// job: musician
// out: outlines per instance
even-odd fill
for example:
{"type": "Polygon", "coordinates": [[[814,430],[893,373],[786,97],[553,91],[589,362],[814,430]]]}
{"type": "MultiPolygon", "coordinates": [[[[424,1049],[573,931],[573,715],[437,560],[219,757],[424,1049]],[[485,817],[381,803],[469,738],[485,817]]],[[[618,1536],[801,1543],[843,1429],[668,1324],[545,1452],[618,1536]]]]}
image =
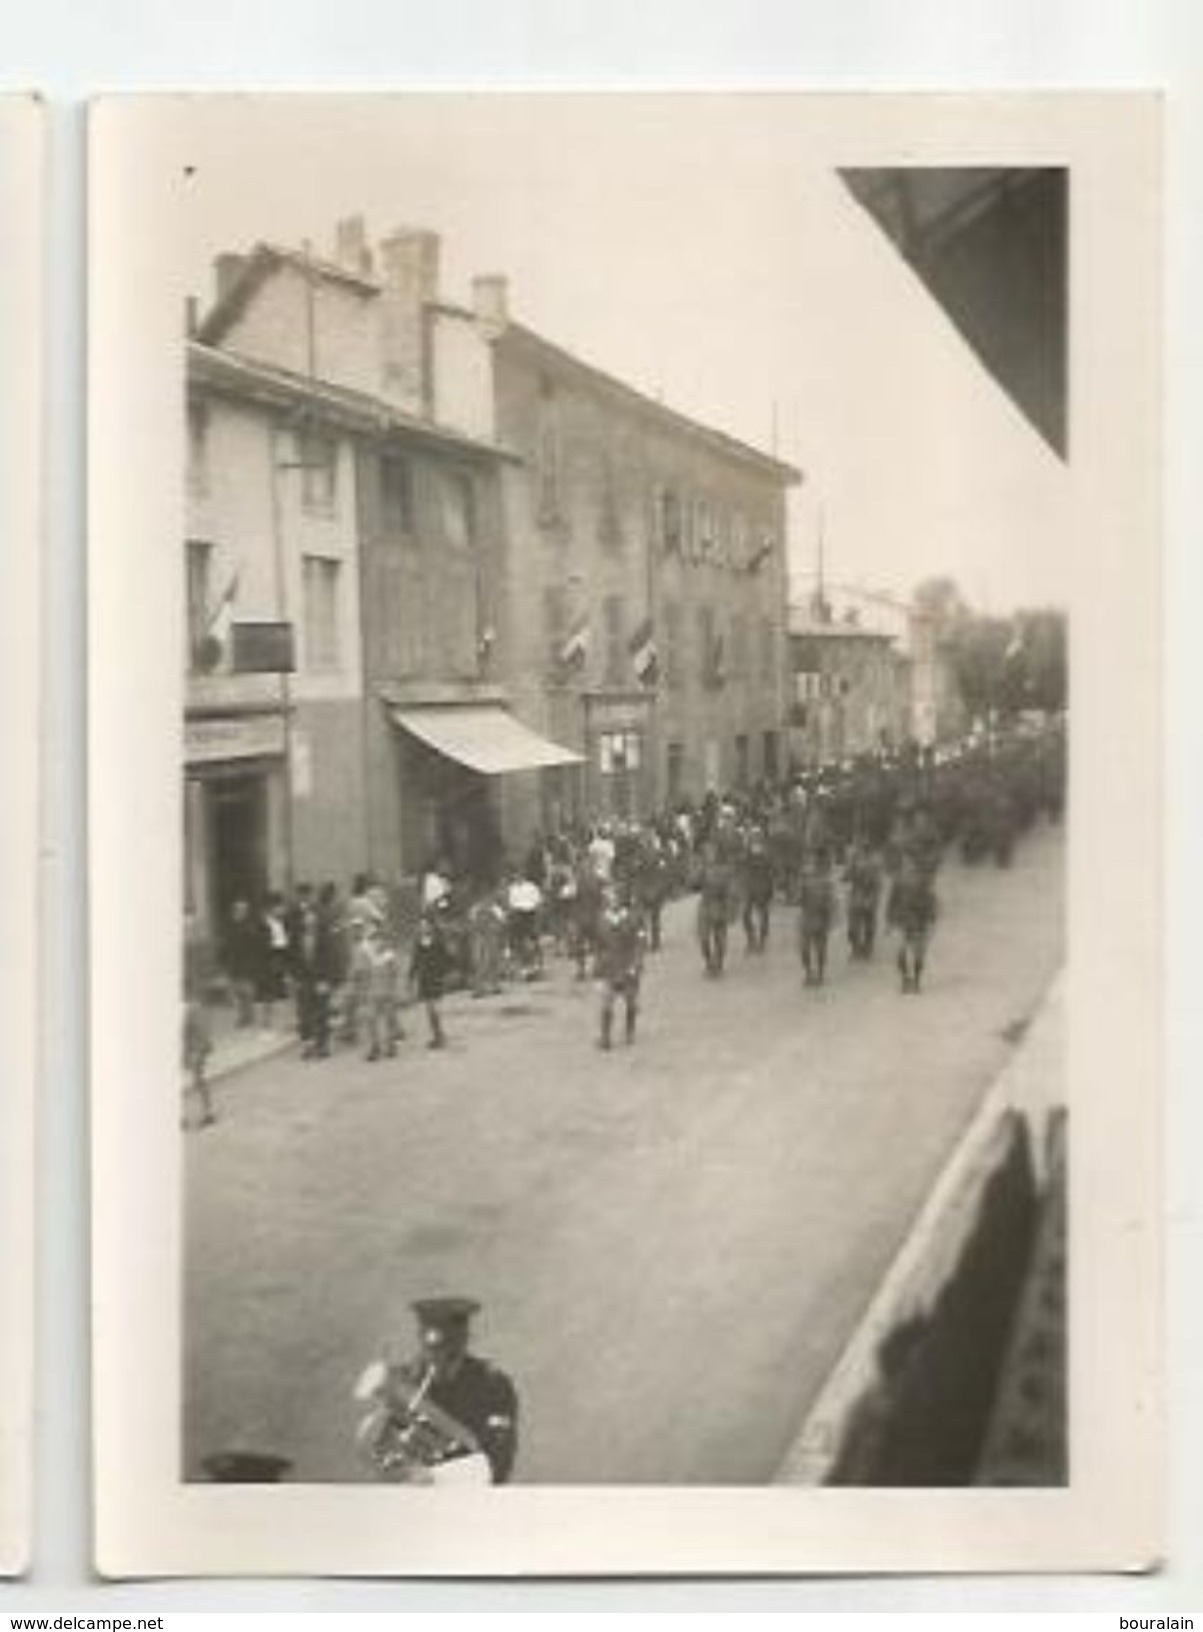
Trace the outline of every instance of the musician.
{"type": "Polygon", "coordinates": [[[411,1305],[417,1320],[421,1352],[401,1368],[401,1377],[418,1391],[425,1386],[422,1398],[442,1418],[452,1419],[448,1427],[463,1426],[463,1444],[470,1450],[480,1449],[488,1461],[493,1484],[508,1482],[516,1455],[518,1404],[513,1382],[501,1369],[470,1351],[470,1320],[481,1308],[476,1300],[459,1295],[418,1299],[411,1305]]]}

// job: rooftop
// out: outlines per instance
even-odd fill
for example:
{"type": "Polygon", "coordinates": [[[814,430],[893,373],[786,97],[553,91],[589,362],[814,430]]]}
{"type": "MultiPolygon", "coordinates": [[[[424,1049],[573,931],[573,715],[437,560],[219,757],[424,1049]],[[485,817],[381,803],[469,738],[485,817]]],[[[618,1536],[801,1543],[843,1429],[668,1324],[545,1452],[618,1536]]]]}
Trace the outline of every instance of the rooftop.
{"type": "Polygon", "coordinates": [[[203,387],[271,407],[318,411],[325,420],[348,429],[380,435],[396,434],[473,456],[517,460],[517,456],[495,444],[480,440],[400,409],[375,396],[244,357],[194,339],[187,346],[188,383],[192,387],[203,387]]]}
{"type": "Polygon", "coordinates": [[[689,435],[724,457],[751,464],[788,486],[803,483],[804,476],[801,470],[721,431],[683,414],[579,357],[523,324],[510,320],[500,336],[499,344],[513,343],[536,351],[554,365],[585,376],[589,382],[608,393],[619,397],[633,410],[663,422],[675,430],[689,435]]]}

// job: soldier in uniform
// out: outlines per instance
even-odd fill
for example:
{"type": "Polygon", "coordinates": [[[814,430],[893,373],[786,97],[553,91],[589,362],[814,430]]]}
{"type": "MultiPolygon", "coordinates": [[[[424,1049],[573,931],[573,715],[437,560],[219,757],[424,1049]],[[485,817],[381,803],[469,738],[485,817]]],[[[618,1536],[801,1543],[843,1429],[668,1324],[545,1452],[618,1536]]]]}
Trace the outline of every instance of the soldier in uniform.
{"type": "Polygon", "coordinates": [[[825,978],[827,946],[835,909],[834,890],[828,858],[825,853],[808,852],[804,859],[800,888],[799,929],[800,951],[806,985],[822,985],[825,978]]]}
{"type": "Polygon", "coordinates": [[[420,1352],[400,1368],[399,1380],[422,1392],[422,1401],[450,1423],[445,1423],[449,1433],[458,1427],[463,1432],[454,1436],[469,1451],[479,1450],[488,1461],[492,1482],[501,1485],[510,1479],[517,1448],[518,1401],[513,1382],[503,1370],[470,1350],[470,1321],[481,1307],[475,1299],[461,1296],[437,1296],[415,1300],[412,1306],[418,1325],[420,1352]]]}
{"type": "Polygon", "coordinates": [[[644,948],[643,926],[628,901],[612,885],[605,890],[599,925],[595,972],[601,987],[600,1031],[599,1046],[604,1050],[611,1049],[614,1007],[620,997],[624,1005],[625,1041],[633,1044],[636,1030],[644,948]]]}
{"type": "Polygon", "coordinates": [[[882,871],[879,859],[861,836],[853,840],[844,875],[847,888],[847,931],[850,955],[854,959],[867,960],[872,957],[876,934],[878,910],[882,884],[882,871]]]}
{"type": "Polygon", "coordinates": [[[774,883],[773,863],[766,836],[762,828],[756,827],[750,832],[744,856],[743,922],[747,952],[752,953],[763,953],[768,942],[774,883]]]}
{"type": "Polygon", "coordinates": [[[892,888],[887,913],[888,924],[899,931],[900,943],[897,960],[902,993],[918,994],[930,939],[936,920],[938,908],[932,877],[924,871],[915,857],[907,853],[892,888]]]}

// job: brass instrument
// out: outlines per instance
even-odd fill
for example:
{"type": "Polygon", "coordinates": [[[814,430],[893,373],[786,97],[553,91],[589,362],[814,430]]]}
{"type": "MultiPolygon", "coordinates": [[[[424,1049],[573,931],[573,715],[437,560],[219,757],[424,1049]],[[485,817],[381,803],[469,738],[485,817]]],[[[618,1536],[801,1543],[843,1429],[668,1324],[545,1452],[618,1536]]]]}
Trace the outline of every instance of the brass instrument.
{"type": "Polygon", "coordinates": [[[354,1391],[355,1400],[368,1407],[357,1428],[356,1441],[371,1467],[382,1478],[393,1482],[417,1484],[489,1484],[491,1468],[474,1433],[428,1397],[437,1372],[433,1363],[427,1366],[415,1384],[400,1367],[378,1360],[371,1363],[360,1376],[354,1391]]]}

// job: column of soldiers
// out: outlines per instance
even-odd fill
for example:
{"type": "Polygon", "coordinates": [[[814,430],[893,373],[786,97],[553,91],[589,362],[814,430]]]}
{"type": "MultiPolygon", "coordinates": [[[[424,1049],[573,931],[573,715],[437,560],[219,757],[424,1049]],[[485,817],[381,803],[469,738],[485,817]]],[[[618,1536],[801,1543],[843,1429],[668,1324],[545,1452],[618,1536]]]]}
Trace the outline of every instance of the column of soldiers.
{"type": "MultiPolygon", "coordinates": [[[[331,884],[315,892],[301,885],[289,903],[274,895],[256,909],[236,902],[223,953],[241,1021],[292,998],[305,1054],[322,1060],[337,1042],[365,1045],[368,1060],[393,1056],[402,1037],[400,1006],[406,985],[425,1011],[431,1049],[446,1046],[441,997],[453,986],[487,997],[509,981],[541,978],[546,944],[571,961],[580,981],[592,974],[601,987],[598,1045],[611,1049],[617,1011],[627,1043],[636,1039],[644,955],[660,948],[664,905],[674,897],[697,891],[697,937],[706,976],[721,977],[737,925],[751,956],[766,950],[775,902],[796,908],[798,949],[805,984],[822,985],[841,892],[851,959],[872,959],[882,918],[897,935],[900,989],[918,993],[937,914],[936,874],[944,854],[959,852],[965,864],[1008,866],[1018,837],[1041,814],[1057,821],[1064,803],[1065,733],[1060,723],[1035,734],[996,734],[937,749],[907,748],[795,773],[783,781],[679,804],[649,820],[582,823],[534,839],[525,856],[492,881],[458,880],[435,858],[421,878],[415,925],[402,937],[390,895],[368,877],[358,877],[344,901],[331,884]]],[[[187,1010],[186,1052],[205,1122],[214,1114],[204,1082],[207,1045],[202,1005],[193,998],[187,1010]]]]}

